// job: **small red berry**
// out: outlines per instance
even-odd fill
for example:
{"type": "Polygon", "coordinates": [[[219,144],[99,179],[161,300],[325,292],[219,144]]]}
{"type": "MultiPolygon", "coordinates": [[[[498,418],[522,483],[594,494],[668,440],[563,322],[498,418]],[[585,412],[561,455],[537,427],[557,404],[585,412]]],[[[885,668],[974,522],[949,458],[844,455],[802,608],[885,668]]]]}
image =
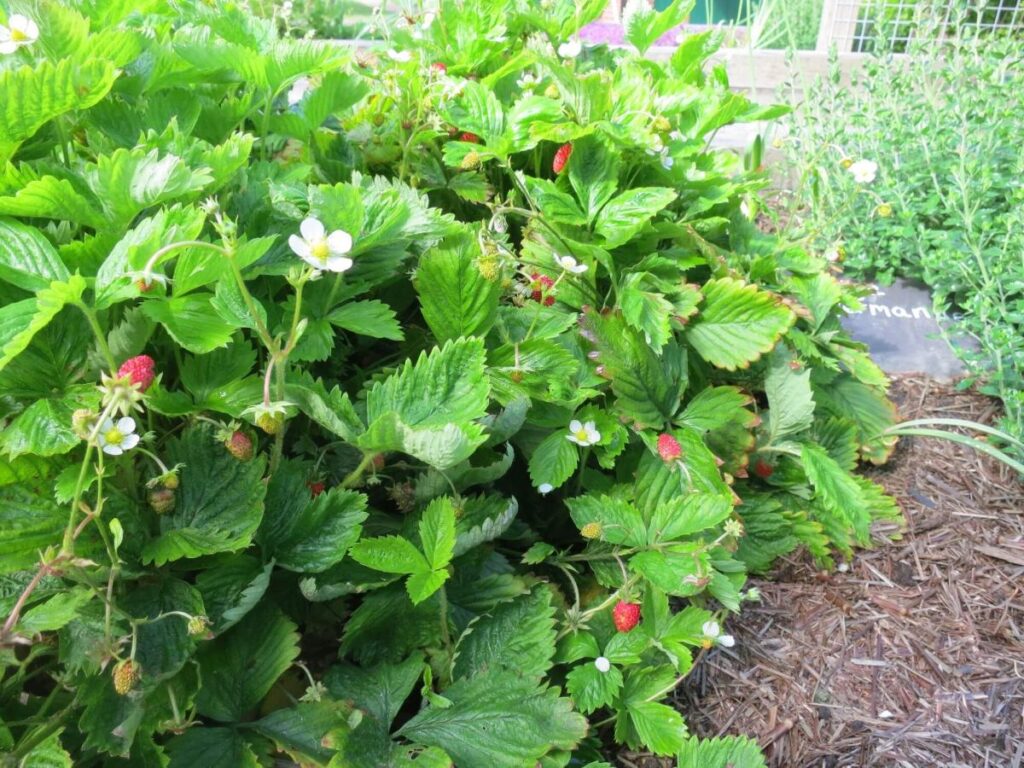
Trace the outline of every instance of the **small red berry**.
{"type": "Polygon", "coordinates": [[[559,147],[553,159],[552,168],[556,175],[561,173],[565,167],[570,157],[573,148],[571,143],[566,143],[559,147]]]}
{"type": "Polygon", "coordinates": [[[674,436],[668,433],[664,433],[659,436],[657,442],[657,449],[660,456],[665,462],[672,462],[680,458],[682,454],[682,449],[679,443],[674,436]]]}
{"type": "Polygon", "coordinates": [[[479,144],[481,143],[481,138],[474,133],[470,132],[463,132],[459,137],[461,141],[479,144]]]}
{"type": "Polygon", "coordinates": [[[555,300],[554,296],[547,293],[554,287],[554,282],[549,276],[538,273],[532,273],[530,287],[532,300],[538,302],[543,302],[546,306],[550,306],[554,304],[555,300]]]}
{"type": "Polygon", "coordinates": [[[235,430],[228,438],[225,442],[226,449],[237,459],[241,461],[249,461],[253,456],[253,445],[251,439],[243,432],[239,430],[235,430]]]}
{"type": "Polygon", "coordinates": [[[754,471],[757,476],[763,478],[768,478],[773,474],[774,470],[771,465],[759,458],[755,463],[754,467],[754,471]]]}
{"type": "Polygon", "coordinates": [[[447,74],[447,66],[442,62],[435,62],[431,64],[431,69],[441,74],[447,74]]]}
{"type": "Polygon", "coordinates": [[[613,620],[616,627],[619,632],[628,632],[634,628],[640,621],[641,606],[639,604],[619,601],[613,609],[613,620]]]}
{"type": "Polygon", "coordinates": [[[320,481],[311,481],[307,483],[307,485],[310,491],[312,498],[315,498],[324,492],[326,487],[324,482],[320,481]]]}
{"type": "Polygon", "coordinates": [[[127,360],[121,365],[118,371],[118,378],[130,377],[132,384],[136,385],[141,392],[147,390],[155,378],[155,361],[147,355],[138,355],[127,360]]]}
{"type": "Polygon", "coordinates": [[[135,282],[136,286],[140,292],[147,293],[153,288],[154,282],[147,282],[141,279],[140,279],[135,282]]]}

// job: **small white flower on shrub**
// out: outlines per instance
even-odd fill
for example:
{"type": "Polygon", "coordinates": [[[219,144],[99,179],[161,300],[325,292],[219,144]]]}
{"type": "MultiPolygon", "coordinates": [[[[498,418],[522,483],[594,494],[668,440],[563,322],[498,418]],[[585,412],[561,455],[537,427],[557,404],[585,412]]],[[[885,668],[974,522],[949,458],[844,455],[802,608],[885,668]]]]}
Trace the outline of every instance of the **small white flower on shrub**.
{"type": "Polygon", "coordinates": [[[19,48],[30,45],[39,38],[39,28],[33,20],[21,14],[12,14],[8,19],[8,26],[0,25],[0,54],[10,54],[16,52],[19,48]]]}
{"type": "Polygon", "coordinates": [[[591,421],[583,423],[578,420],[571,420],[569,427],[569,434],[566,439],[582,447],[587,447],[595,444],[600,441],[601,437],[600,433],[596,428],[595,422],[591,421]]]}
{"type": "Polygon", "coordinates": [[[553,485],[549,483],[542,483],[537,488],[538,492],[545,495],[553,491],[554,489],[553,485]]]}
{"type": "Polygon", "coordinates": [[[610,670],[611,666],[610,660],[605,657],[601,656],[595,659],[594,664],[598,671],[602,673],[606,673],[610,670]]]}
{"type": "Polygon", "coordinates": [[[735,645],[735,640],[732,635],[722,634],[720,625],[714,620],[703,623],[702,627],[703,639],[703,647],[710,648],[715,645],[730,648],[735,645]]]}
{"type": "Polygon", "coordinates": [[[870,184],[875,180],[878,168],[877,163],[869,160],[858,160],[850,165],[848,169],[856,182],[862,184],[870,184]]]}
{"type": "Polygon", "coordinates": [[[572,256],[555,254],[554,259],[556,264],[563,270],[575,274],[581,274],[587,271],[588,265],[578,263],[576,259],[572,256]]]}
{"type": "Polygon", "coordinates": [[[301,237],[297,235],[290,235],[289,246],[303,260],[318,270],[337,272],[345,272],[353,266],[353,260],[345,255],[351,251],[353,243],[351,235],[342,230],[335,230],[328,235],[322,222],[314,217],[304,219],[300,226],[301,237]]]}
{"type": "Polygon", "coordinates": [[[139,436],[135,434],[136,424],[133,418],[125,416],[115,422],[111,419],[105,420],[101,426],[98,436],[98,442],[103,452],[109,455],[117,456],[135,447],[139,441],[139,436]]]}
{"type": "Polygon", "coordinates": [[[558,55],[563,58],[576,58],[582,52],[582,42],[578,39],[573,39],[561,44],[558,48],[558,55]]]}

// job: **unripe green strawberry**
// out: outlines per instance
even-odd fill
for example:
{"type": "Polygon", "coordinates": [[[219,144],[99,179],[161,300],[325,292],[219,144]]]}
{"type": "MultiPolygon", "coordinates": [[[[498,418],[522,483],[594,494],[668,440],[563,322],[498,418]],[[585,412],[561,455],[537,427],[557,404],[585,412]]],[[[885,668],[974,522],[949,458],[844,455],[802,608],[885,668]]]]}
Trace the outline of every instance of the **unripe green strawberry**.
{"type": "Polygon", "coordinates": [[[206,616],[198,615],[189,619],[187,626],[187,631],[189,635],[194,637],[197,636],[205,635],[209,628],[209,620],[206,616]]]}
{"type": "Polygon", "coordinates": [[[600,523],[596,522],[591,522],[584,525],[581,529],[581,535],[586,539],[596,539],[600,537],[603,529],[600,523]]]}
{"type": "Polygon", "coordinates": [[[224,443],[228,451],[237,459],[241,461],[249,461],[253,456],[253,445],[251,439],[243,432],[235,429],[224,443]]]}
{"type": "Polygon", "coordinates": [[[616,627],[619,632],[629,632],[639,623],[640,619],[641,608],[639,604],[623,601],[619,601],[613,609],[613,620],[616,627]]]}
{"type": "Polygon", "coordinates": [[[141,679],[142,675],[141,666],[135,662],[129,659],[119,663],[114,668],[112,674],[114,688],[117,694],[123,696],[129,693],[141,679]]]}
{"type": "Polygon", "coordinates": [[[276,435],[280,430],[283,424],[284,420],[283,414],[278,413],[262,412],[256,418],[256,425],[268,435],[276,435]]]}
{"type": "Polygon", "coordinates": [[[173,511],[176,502],[174,490],[166,487],[158,487],[150,490],[147,497],[148,502],[151,508],[158,514],[165,514],[173,511]]]}

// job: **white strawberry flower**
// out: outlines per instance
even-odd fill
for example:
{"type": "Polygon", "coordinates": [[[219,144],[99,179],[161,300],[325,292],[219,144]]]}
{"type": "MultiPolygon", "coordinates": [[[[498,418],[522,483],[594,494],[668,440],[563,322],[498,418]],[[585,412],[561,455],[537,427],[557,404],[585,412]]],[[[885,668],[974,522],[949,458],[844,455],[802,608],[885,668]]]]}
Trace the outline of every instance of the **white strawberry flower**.
{"type": "Polygon", "coordinates": [[[730,648],[735,645],[735,640],[732,635],[722,634],[720,626],[717,621],[712,620],[702,624],[702,632],[704,637],[703,644],[705,648],[709,648],[715,645],[730,648]]]}
{"type": "Polygon", "coordinates": [[[549,483],[541,483],[537,489],[540,494],[546,495],[554,490],[553,485],[549,483]]]}
{"type": "Polygon", "coordinates": [[[337,272],[345,272],[353,266],[353,260],[345,255],[351,251],[353,243],[351,235],[342,230],[336,230],[328,234],[322,222],[313,217],[307,217],[300,225],[301,237],[293,234],[289,239],[289,246],[300,258],[318,270],[337,272]]]}
{"type": "Polygon", "coordinates": [[[570,272],[574,274],[581,274],[587,271],[588,267],[584,264],[579,264],[573,256],[554,254],[554,262],[564,271],[570,272]]]}
{"type": "Polygon", "coordinates": [[[304,76],[297,79],[287,94],[287,101],[289,106],[295,106],[301,102],[312,88],[311,79],[304,76]]]}
{"type": "Polygon", "coordinates": [[[405,63],[411,61],[412,57],[412,52],[405,50],[402,51],[390,50],[386,53],[394,62],[405,63]]]}
{"type": "Polygon", "coordinates": [[[850,165],[848,169],[856,182],[862,184],[871,184],[875,179],[877,174],[878,166],[875,162],[868,160],[858,160],[850,165]]]}
{"type": "Polygon", "coordinates": [[[578,39],[573,39],[559,45],[557,50],[560,57],[565,58],[575,58],[579,56],[582,50],[582,42],[578,39]]]}
{"type": "Polygon", "coordinates": [[[115,422],[111,419],[106,419],[101,426],[98,435],[99,445],[103,452],[109,455],[116,456],[120,455],[136,446],[141,438],[135,433],[136,425],[135,421],[130,417],[125,416],[115,422]]]}
{"type": "Polygon", "coordinates": [[[597,429],[594,421],[588,421],[584,424],[578,420],[572,420],[569,425],[569,433],[567,437],[568,440],[582,447],[587,447],[598,443],[601,439],[601,434],[597,429]]]}
{"type": "Polygon", "coordinates": [[[0,54],[10,54],[16,52],[19,48],[30,45],[39,38],[39,28],[33,20],[21,14],[13,14],[8,18],[7,26],[0,25],[0,54]]]}
{"type": "Polygon", "coordinates": [[[603,656],[595,658],[594,665],[600,673],[607,673],[611,668],[611,663],[609,659],[603,656]]]}

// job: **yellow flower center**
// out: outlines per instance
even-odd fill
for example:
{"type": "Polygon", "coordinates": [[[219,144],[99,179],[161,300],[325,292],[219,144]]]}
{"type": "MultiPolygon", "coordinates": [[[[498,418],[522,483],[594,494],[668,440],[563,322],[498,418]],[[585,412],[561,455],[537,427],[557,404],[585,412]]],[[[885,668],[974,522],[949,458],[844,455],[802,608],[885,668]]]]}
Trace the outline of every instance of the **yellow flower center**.
{"type": "Polygon", "coordinates": [[[104,433],[104,438],[107,444],[114,445],[120,445],[124,438],[123,434],[118,428],[114,427],[104,433]]]}
{"type": "Polygon", "coordinates": [[[310,249],[311,255],[320,261],[325,262],[330,255],[330,250],[326,241],[327,240],[319,240],[310,244],[310,249]]]}
{"type": "Polygon", "coordinates": [[[714,644],[714,639],[704,637],[701,644],[704,649],[709,650],[714,644]]]}
{"type": "Polygon", "coordinates": [[[28,36],[20,29],[13,28],[10,30],[11,40],[13,42],[23,42],[28,40],[28,36]]]}
{"type": "Polygon", "coordinates": [[[588,433],[584,428],[575,432],[574,435],[577,440],[584,442],[590,442],[590,437],[588,433]]]}

